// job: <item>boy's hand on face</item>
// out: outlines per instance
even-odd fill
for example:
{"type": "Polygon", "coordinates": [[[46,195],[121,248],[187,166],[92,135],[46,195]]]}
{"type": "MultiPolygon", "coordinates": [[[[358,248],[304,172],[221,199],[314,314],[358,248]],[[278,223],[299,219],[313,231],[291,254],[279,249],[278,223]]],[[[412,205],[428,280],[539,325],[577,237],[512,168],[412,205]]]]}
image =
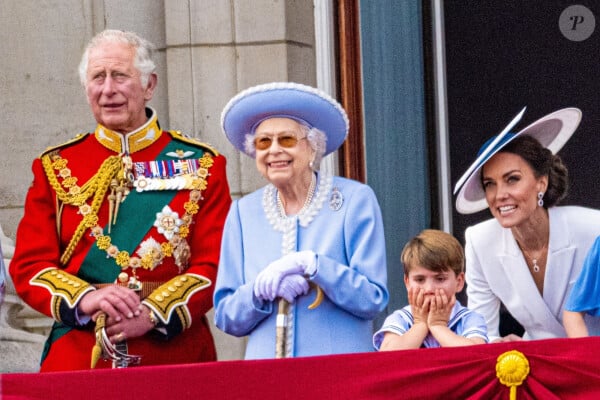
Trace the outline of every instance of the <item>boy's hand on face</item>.
{"type": "Polygon", "coordinates": [[[408,291],[408,300],[411,307],[412,314],[413,316],[414,324],[421,323],[427,324],[428,316],[430,308],[430,300],[429,296],[425,296],[424,290],[420,288],[416,288],[410,287],[408,291]]]}
{"type": "Polygon", "coordinates": [[[453,307],[456,301],[456,297],[453,295],[449,298],[443,289],[436,289],[435,295],[431,297],[431,302],[427,322],[428,326],[447,326],[453,307]]]}

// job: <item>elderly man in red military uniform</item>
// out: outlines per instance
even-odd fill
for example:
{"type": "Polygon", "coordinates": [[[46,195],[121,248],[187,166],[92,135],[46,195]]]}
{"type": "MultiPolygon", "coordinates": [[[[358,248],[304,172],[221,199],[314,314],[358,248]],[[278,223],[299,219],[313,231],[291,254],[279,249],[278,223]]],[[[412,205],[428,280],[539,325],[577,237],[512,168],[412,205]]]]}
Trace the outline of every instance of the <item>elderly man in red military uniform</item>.
{"type": "Polygon", "coordinates": [[[80,75],[91,109],[98,124],[94,132],[80,135],[68,143],[46,150],[33,164],[34,179],[27,195],[24,215],[17,232],[15,253],[10,265],[10,272],[18,294],[32,307],[56,320],[42,355],[41,370],[48,371],[210,361],[216,360],[216,352],[205,314],[212,306],[213,283],[216,276],[222,229],[231,201],[225,170],[225,158],[214,149],[174,131],[161,131],[155,111],[146,106],[157,84],[151,44],[132,32],[105,30],[92,39],[85,51],[80,66],[80,75]]]}

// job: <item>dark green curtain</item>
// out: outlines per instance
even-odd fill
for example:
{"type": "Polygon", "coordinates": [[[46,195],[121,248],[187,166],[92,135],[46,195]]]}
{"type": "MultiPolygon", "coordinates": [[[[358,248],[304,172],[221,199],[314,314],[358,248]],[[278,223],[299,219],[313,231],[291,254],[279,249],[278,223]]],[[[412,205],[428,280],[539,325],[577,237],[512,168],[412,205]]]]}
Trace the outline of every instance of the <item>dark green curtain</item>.
{"type": "MultiPolygon", "coordinates": [[[[405,243],[413,236],[430,225],[430,200],[425,111],[421,2],[412,0],[386,0],[370,1],[360,1],[360,15],[363,81],[367,182],[375,191],[382,209],[386,236],[388,272],[388,287],[390,291],[390,301],[387,313],[402,307],[407,304],[400,254],[405,243]]],[[[376,328],[380,327],[386,315],[380,316],[376,322],[376,328]]]]}

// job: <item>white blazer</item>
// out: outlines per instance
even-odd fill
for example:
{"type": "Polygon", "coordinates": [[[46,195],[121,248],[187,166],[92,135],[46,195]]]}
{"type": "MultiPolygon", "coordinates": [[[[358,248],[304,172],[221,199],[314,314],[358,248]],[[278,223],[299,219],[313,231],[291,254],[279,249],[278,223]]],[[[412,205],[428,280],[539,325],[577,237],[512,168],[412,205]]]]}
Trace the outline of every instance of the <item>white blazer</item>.
{"type": "MultiPolygon", "coordinates": [[[[488,327],[488,336],[491,342],[499,337],[499,310],[502,302],[512,315],[525,329],[524,339],[541,339],[567,336],[562,325],[562,312],[569,293],[580,272],[585,256],[596,238],[600,233],[600,211],[583,207],[566,206],[549,208],[550,236],[544,283],[543,297],[538,291],[524,258],[510,229],[501,227],[495,218],[468,228],[465,233],[466,280],[467,284],[468,307],[484,316],[488,327]]],[[[592,319],[586,319],[590,332],[598,330],[600,319],[596,318],[598,327],[590,326],[592,319]]]]}

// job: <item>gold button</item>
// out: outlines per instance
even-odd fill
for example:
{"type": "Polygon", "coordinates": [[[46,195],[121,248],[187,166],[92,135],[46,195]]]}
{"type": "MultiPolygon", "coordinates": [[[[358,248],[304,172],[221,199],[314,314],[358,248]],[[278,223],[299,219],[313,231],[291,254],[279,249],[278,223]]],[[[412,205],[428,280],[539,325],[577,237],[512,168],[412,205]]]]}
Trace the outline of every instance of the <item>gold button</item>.
{"type": "Polygon", "coordinates": [[[158,295],[156,297],[155,295],[155,300],[159,302],[162,302],[164,300],[162,296],[158,295]]]}

